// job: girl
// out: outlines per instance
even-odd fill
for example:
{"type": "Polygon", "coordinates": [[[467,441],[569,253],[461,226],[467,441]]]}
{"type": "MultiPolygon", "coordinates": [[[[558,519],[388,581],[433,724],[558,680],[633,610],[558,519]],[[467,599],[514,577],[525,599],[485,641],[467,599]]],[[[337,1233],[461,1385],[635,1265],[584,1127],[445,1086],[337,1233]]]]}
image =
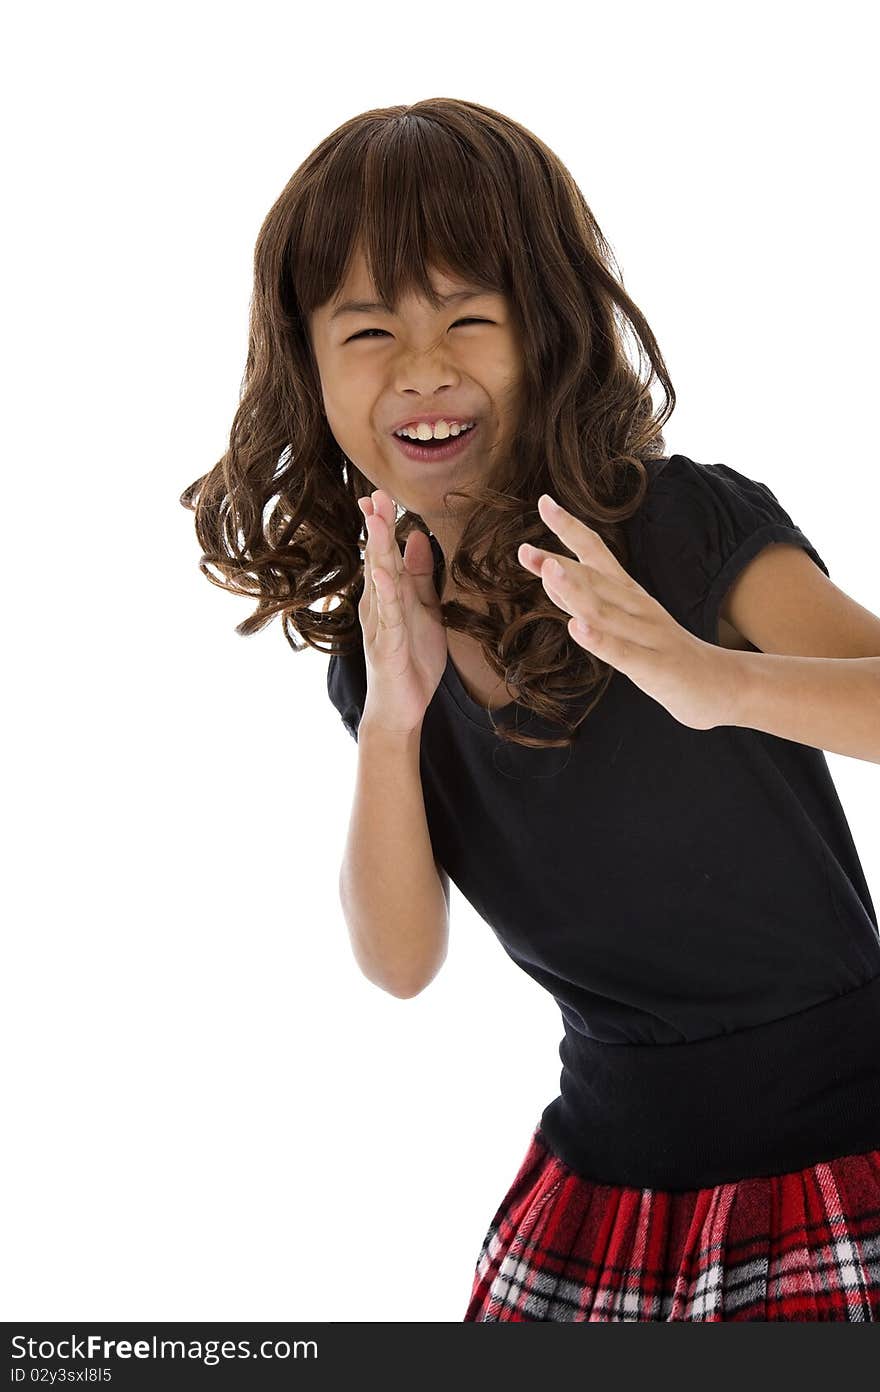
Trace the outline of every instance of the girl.
{"type": "MultiPolygon", "coordinates": [[[[662,432],[676,398],[654,335],[615,271],[609,247],[569,172],[536,136],[500,113],[468,101],[435,99],[360,114],[329,135],[298,169],[267,216],[258,238],[247,375],[226,454],[184,493],[205,556],[230,590],[261,597],[242,634],[280,615],[293,648],[330,642],[328,694],[358,745],[358,777],[339,889],[356,959],[368,978],[399,997],[425,989],[446,957],[450,878],[495,932],[504,950],[560,1004],[560,1094],[546,1106],[481,1244],[464,1321],[874,1320],[880,1317],[880,937],[869,891],[823,750],[880,762],[880,620],[833,585],[823,559],[766,485],[729,466],[666,453],[662,432]],[[627,327],[651,366],[645,381],[624,352],[627,327]],[[650,392],[656,378],[665,395],[657,413],[650,392]]],[[[515,1044],[516,1021],[501,1027],[506,1050],[515,1044]]]]}

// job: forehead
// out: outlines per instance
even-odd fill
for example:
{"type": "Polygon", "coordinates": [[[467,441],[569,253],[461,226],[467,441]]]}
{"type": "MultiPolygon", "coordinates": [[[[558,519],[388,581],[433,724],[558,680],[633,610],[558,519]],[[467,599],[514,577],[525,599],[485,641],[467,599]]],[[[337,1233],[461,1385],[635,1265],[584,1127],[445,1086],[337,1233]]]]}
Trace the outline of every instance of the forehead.
{"type": "MultiPolygon", "coordinates": [[[[353,252],[347,273],[327,306],[328,311],[332,311],[344,300],[378,300],[376,289],[371,279],[363,252],[359,246],[353,252]]],[[[461,289],[473,289],[477,287],[465,278],[444,272],[436,267],[430,267],[429,274],[435,289],[440,295],[448,294],[461,289]]]]}

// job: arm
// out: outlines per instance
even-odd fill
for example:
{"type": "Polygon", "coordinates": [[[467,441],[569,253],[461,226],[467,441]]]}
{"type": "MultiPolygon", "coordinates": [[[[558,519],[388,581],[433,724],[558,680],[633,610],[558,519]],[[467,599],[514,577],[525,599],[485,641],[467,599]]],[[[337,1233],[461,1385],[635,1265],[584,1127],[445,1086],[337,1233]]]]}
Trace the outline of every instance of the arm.
{"type": "Polygon", "coordinates": [[[800,548],[776,544],[765,549],[746,566],[727,591],[721,613],[758,648],[758,652],[737,652],[732,666],[734,702],[729,724],[746,726],[835,753],[880,763],[880,618],[835,585],[800,548]]]}
{"type": "Polygon", "coordinates": [[[578,561],[522,543],[518,559],[542,579],[549,597],[572,616],[568,630],[575,640],[624,674],[686,726],[703,731],[722,724],[749,727],[816,748],[880,763],[880,618],[847,595],[795,544],[769,545],[750,560],[730,589],[720,615],[760,651],[752,652],[722,648],[687,631],[625,571],[598,534],[542,494],[538,510],[578,561]]]}
{"type": "Polygon", "coordinates": [[[445,961],[448,943],[449,880],[434,859],[426,817],[419,765],[421,726],[409,734],[394,734],[372,725],[365,714],[359,725],[356,784],[347,840],[339,878],[340,899],[357,964],[370,981],[402,999],[416,994],[428,985],[445,961]]]}
{"type": "Polygon", "coordinates": [[[880,657],[844,658],[805,657],[756,652],[726,652],[723,659],[731,668],[732,713],[724,723],[752,728],[820,749],[880,764],[880,657]]]}

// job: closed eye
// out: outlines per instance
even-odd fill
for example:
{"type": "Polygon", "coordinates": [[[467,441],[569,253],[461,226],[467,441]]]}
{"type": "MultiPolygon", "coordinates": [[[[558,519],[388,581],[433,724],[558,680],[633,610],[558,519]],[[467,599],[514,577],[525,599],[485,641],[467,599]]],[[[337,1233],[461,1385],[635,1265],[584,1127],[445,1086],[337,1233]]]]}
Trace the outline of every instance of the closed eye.
{"type": "MultiPolygon", "coordinates": [[[[344,341],[349,342],[361,339],[371,334],[384,334],[388,331],[372,328],[361,331],[344,341]]],[[[468,317],[455,322],[451,327],[455,327],[460,324],[477,323],[490,323],[494,322],[486,319],[472,317],[468,317]]]]}

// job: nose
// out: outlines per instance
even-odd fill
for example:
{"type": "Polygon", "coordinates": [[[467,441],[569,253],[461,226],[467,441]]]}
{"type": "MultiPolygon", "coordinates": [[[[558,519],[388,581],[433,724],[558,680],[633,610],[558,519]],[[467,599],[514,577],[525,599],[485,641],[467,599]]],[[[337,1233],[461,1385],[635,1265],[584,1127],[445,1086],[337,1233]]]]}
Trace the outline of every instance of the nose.
{"type": "Polygon", "coordinates": [[[426,349],[426,352],[409,352],[404,361],[399,363],[395,370],[394,388],[400,395],[410,395],[414,393],[430,401],[445,390],[455,390],[461,380],[459,372],[444,354],[426,349]]]}

